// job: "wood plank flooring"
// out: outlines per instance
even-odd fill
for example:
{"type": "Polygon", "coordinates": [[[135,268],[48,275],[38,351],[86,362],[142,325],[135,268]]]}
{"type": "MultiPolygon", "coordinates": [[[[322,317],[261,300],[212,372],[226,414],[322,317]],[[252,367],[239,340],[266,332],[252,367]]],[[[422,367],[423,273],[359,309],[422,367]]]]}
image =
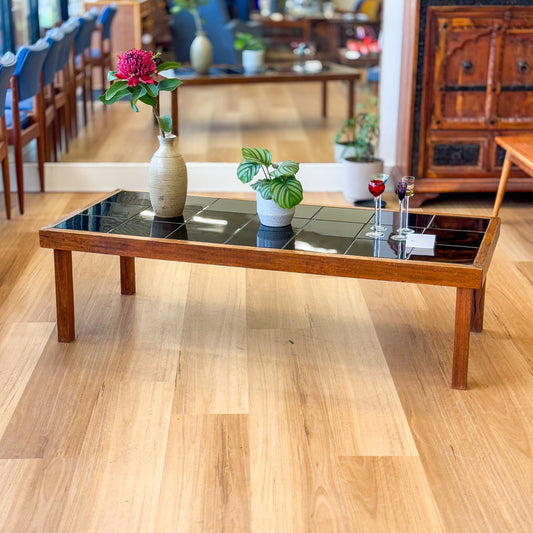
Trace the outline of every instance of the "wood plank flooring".
{"type": "MultiPolygon", "coordinates": [[[[137,260],[137,295],[121,296],[118,258],[75,253],[74,258],[77,340],[69,345],[56,342],[52,252],[38,247],[37,229],[97,196],[92,194],[50,193],[27,195],[27,213],[0,224],[0,532],[288,532],[532,532],[533,523],[533,211],[527,202],[512,195],[504,200],[502,234],[488,275],[484,332],[472,334],[469,391],[449,389],[455,298],[453,289],[142,260],[137,260]]],[[[440,198],[427,208],[436,211],[490,214],[493,197],[440,198]]],[[[306,194],[306,202],[345,205],[341,195],[306,194]]]]}
{"type": "MultiPolygon", "coordinates": [[[[50,193],[26,195],[26,214],[7,221],[0,210],[0,532],[174,532],[333,533],[532,532],[533,526],[533,217],[530,195],[507,195],[500,213],[504,224],[488,277],[484,331],[471,336],[469,391],[449,389],[455,298],[454,289],[142,260],[137,260],[137,294],[121,296],[118,258],[74,253],[77,340],[69,345],[56,342],[52,251],[38,248],[38,229],[100,194],[50,193]]],[[[332,161],[332,137],[346,111],[342,83],[329,91],[331,118],[319,118],[318,86],[232,87],[219,91],[184,90],[180,147],[187,161],[238,161],[242,144],[271,147],[276,159],[292,158],[301,161],[332,161]]],[[[116,104],[104,113],[97,103],[93,117],[63,160],[75,161],[147,161],[155,149],[155,131],[148,113],[136,115],[126,105],[116,104]]],[[[423,206],[422,210],[490,215],[495,195],[445,196],[423,206]]],[[[306,194],[304,202],[346,206],[341,194],[306,194]]]]}

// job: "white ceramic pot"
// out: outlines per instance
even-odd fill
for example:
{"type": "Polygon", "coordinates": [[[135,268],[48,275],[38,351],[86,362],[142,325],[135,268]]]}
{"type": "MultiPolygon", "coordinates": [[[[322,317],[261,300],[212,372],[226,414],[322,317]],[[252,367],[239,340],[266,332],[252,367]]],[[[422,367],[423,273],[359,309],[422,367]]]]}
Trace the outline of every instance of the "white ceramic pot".
{"type": "Polygon", "coordinates": [[[151,202],[155,215],[162,218],[171,218],[181,216],[184,208],[187,191],[187,169],[183,158],[175,146],[176,135],[171,135],[164,137],[158,135],[160,146],[154,154],[149,165],[148,185],[151,202]]]}
{"type": "Polygon", "coordinates": [[[342,163],[343,192],[346,199],[349,203],[365,200],[373,200],[373,196],[369,193],[368,186],[369,182],[372,175],[383,172],[383,161],[379,159],[369,162],[365,162],[353,161],[349,158],[345,158],[342,163]]]}
{"type": "Polygon", "coordinates": [[[351,157],[355,156],[355,147],[341,143],[335,143],[334,148],[334,154],[335,162],[342,163],[344,158],[351,157]]]}
{"type": "Polygon", "coordinates": [[[265,200],[258,191],[256,194],[257,212],[259,219],[262,225],[272,227],[282,227],[290,225],[295,212],[295,206],[290,209],[285,209],[279,206],[272,200],[265,200]]]}
{"type": "Polygon", "coordinates": [[[190,59],[193,69],[199,74],[207,74],[208,70],[212,63],[212,46],[204,31],[197,31],[196,36],[191,44],[190,51],[190,59]]]}
{"type": "Polygon", "coordinates": [[[244,50],[242,53],[242,63],[245,74],[254,74],[262,71],[264,67],[264,57],[265,53],[261,50],[244,50]]]}

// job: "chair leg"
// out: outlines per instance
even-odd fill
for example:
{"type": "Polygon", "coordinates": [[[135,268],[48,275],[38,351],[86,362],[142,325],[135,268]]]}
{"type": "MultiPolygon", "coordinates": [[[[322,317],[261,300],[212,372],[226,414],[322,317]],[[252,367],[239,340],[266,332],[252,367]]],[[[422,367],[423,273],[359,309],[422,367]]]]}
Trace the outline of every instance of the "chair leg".
{"type": "Polygon", "coordinates": [[[5,157],[2,162],[2,167],[3,181],[5,202],[6,214],[7,219],[11,219],[11,196],[10,187],[9,164],[8,159],[9,158],[5,157]]]}
{"type": "Polygon", "coordinates": [[[19,211],[21,215],[24,214],[24,194],[23,171],[23,159],[22,148],[20,139],[17,139],[14,145],[15,161],[16,170],[17,188],[18,199],[19,205],[19,211]]]}
{"type": "Polygon", "coordinates": [[[45,139],[42,130],[41,133],[37,139],[38,157],[38,164],[40,183],[41,192],[45,191],[44,171],[45,153],[45,139]]]}

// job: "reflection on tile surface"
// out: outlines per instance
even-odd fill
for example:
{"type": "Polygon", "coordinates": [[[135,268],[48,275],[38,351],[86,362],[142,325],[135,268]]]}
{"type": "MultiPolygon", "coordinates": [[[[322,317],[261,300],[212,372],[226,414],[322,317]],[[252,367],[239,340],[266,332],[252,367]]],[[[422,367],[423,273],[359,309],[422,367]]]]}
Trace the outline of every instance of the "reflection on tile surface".
{"type": "Polygon", "coordinates": [[[436,246],[428,255],[421,255],[415,251],[405,249],[405,244],[390,240],[390,235],[396,230],[398,222],[398,211],[382,210],[382,222],[386,229],[384,238],[374,239],[365,235],[373,223],[374,213],[373,209],[327,207],[300,205],[296,207],[296,216],[288,228],[269,228],[261,225],[257,216],[255,201],[223,199],[209,197],[191,196],[187,198],[184,215],[175,219],[166,219],[155,217],[151,208],[148,192],[120,191],[60,223],[55,227],[68,230],[96,232],[167,239],[174,239],[228,244],[238,246],[289,249],[368,257],[399,258],[430,262],[450,262],[460,264],[473,264],[489,222],[488,218],[463,217],[410,213],[409,224],[418,233],[436,234],[436,246]]]}

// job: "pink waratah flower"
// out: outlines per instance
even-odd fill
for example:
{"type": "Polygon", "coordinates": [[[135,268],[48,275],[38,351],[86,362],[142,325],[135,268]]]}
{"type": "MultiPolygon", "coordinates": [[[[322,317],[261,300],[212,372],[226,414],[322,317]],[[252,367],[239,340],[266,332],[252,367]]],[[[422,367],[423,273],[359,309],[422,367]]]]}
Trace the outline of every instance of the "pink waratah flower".
{"type": "Polygon", "coordinates": [[[136,49],[132,49],[118,54],[116,78],[127,80],[128,86],[135,87],[141,82],[152,85],[156,84],[151,76],[156,70],[156,64],[151,51],[147,51],[136,49]]]}

